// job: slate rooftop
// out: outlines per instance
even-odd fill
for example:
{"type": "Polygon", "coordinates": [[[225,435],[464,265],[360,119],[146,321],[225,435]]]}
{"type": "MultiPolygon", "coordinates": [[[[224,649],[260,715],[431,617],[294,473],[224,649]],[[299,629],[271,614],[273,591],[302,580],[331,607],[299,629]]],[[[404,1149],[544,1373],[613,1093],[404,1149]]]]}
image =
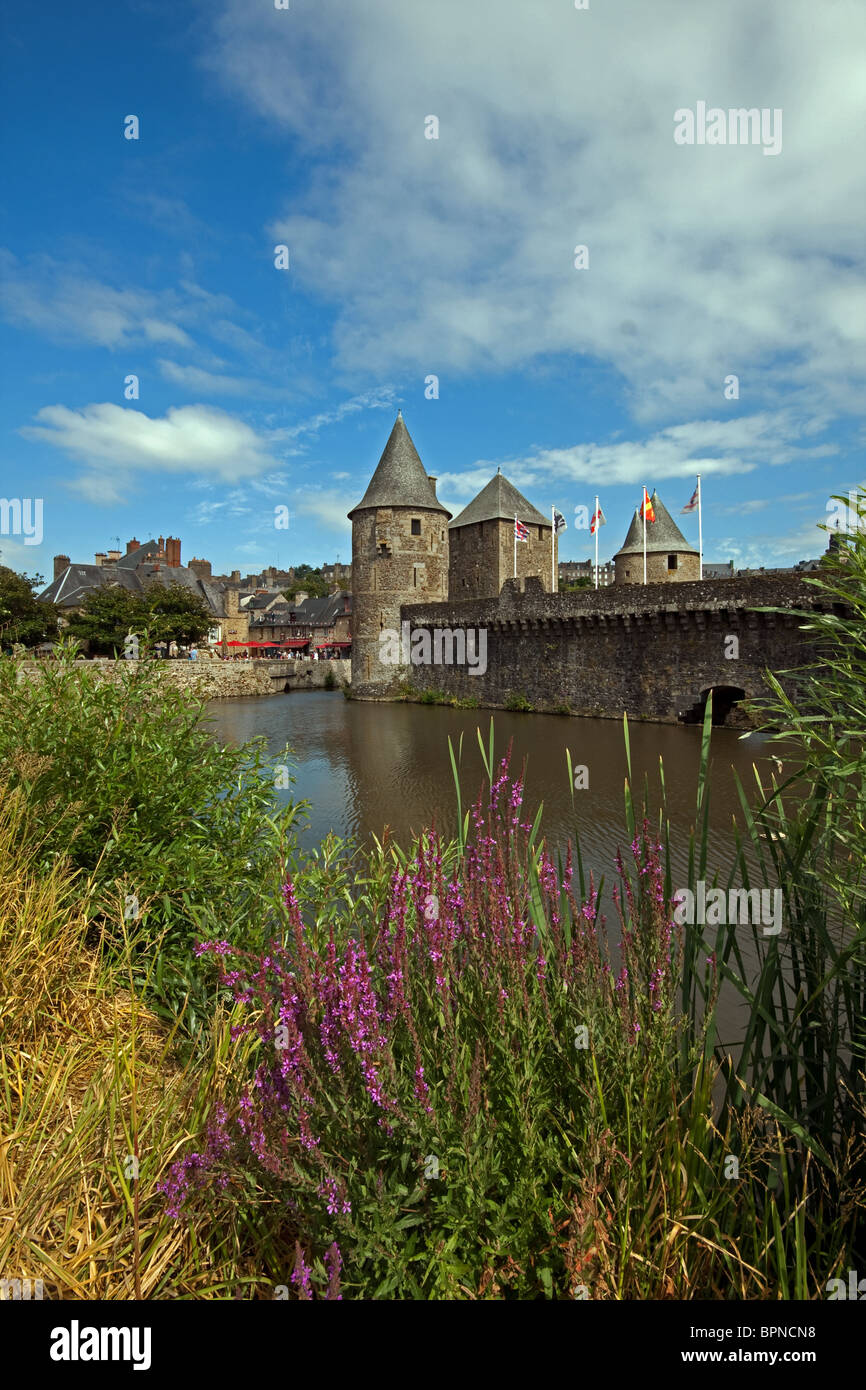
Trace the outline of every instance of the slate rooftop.
{"type": "MultiPolygon", "coordinates": [[[[689,544],[654,490],[651,500],[656,519],[646,523],[646,554],[668,552],[699,554],[693,547],[689,544]]],[[[640,514],[640,508],[636,510],[623,546],[616,554],[620,556],[643,554],[643,536],[644,524],[640,514]]]]}
{"type": "Polygon", "coordinates": [[[525,524],[552,527],[551,519],[543,516],[514,486],[504,475],[498,472],[456,518],[450,522],[449,530],[490,520],[513,520],[515,515],[525,524]]]}
{"type": "Polygon", "coordinates": [[[351,520],[358,511],[371,508],[405,507],[443,512],[449,519],[451,514],[437,499],[434,488],[426,472],[403,420],[402,413],[399,413],[373,476],[361,501],[348,515],[351,520]]]}

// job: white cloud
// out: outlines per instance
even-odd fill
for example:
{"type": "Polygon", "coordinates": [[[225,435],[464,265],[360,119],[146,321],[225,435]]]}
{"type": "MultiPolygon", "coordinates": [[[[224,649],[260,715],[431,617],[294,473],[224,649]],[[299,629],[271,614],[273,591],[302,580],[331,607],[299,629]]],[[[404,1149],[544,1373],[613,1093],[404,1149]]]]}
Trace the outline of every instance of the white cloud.
{"type": "MultiPolygon", "coordinates": [[[[351,526],[347,514],[357,502],[357,497],[326,489],[300,491],[295,497],[293,510],[299,518],[305,518],[316,522],[330,531],[351,537],[351,526]]],[[[290,525],[294,523],[293,515],[290,525]]]]}
{"type": "Polygon", "coordinates": [[[862,231],[864,165],[852,161],[850,137],[863,126],[866,96],[859,56],[866,42],[866,11],[857,0],[765,0],[728,0],[724,6],[683,6],[682,0],[634,0],[578,13],[569,4],[520,6],[493,0],[442,0],[433,7],[388,0],[361,7],[330,0],[294,11],[291,26],[242,0],[229,0],[209,34],[205,61],[224,83],[317,163],[307,194],[274,218],[268,234],[289,244],[297,283],[337,305],[336,343],[341,364],[353,370],[453,373],[487,367],[516,371],[543,354],[581,354],[614,366],[639,418],[658,419],[721,407],[724,376],[738,373],[744,400],[773,405],[793,391],[823,402],[829,413],[857,404],[866,334],[862,231]],[[756,147],[677,147],[672,113],[701,99],[717,105],[783,108],[783,153],[770,159],[756,147]],[[590,246],[590,270],[575,271],[571,251],[578,242],[590,246]],[[424,118],[439,115],[440,139],[424,140],[424,118]]]}
{"type": "Polygon", "coordinates": [[[643,441],[623,440],[606,444],[589,443],[533,450],[528,456],[493,463],[480,461],[467,471],[440,475],[439,491],[469,500],[491,479],[498,465],[511,482],[521,489],[577,483],[603,488],[621,485],[655,485],[669,479],[689,479],[699,472],[705,477],[745,474],[764,464],[791,464],[827,457],[836,451],[832,446],[811,444],[813,432],[810,419],[788,410],[738,417],[729,421],[709,420],[694,421],[662,429],[643,441]]]}
{"type": "Polygon", "coordinates": [[[191,347],[192,341],[177,320],[178,303],[170,293],[155,294],[128,288],[117,289],[86,275],[73,272],[48,257],[34,258],[25,269],[15,258],[5,251],[2,256],[3,282],[0,288],[0,309],[9,321],[35,330],[52,339],[85,341],[109,348],[121,348],[137,341],[173,343],[178,346],[191,347]]]}
{"type": "Polygon", "coordinates": [[[242,395],[247,397],[273,396],[282,394],[279,388],[267,386],[247,378],[233,376],[223,373],[214,373],[197,366],[179,364],[170,360],[160,359],[158,365],[162,376],[170,382],[193,394],[202,395],[242,395]]]}
{"type": "Polygon", "coordinates": [[[825,512],[814,521],[801,524],[795,530],[783,535],[764,533],[752,534],[745,538],[739,535],[714,540],[705,552],[705,559],[720,556],[725,560],[733,559],[737,568],[760,568],[787,567],[801,560],[816,559],[827,550],[828,540],[827,533],[819,529],[819,524],[826,524],[827,517],[825,512]]]}
{"type": "Polygon", "coordinates": [[[273,469],[277,461],[270,451],[270,443],[246,423],[218,408],[198,404],[169,410],[163,418],[153,419],[138,411],[103,402],[75,411],[61,405],[43,407],[36,415],[37,424],[20,429],[26,438],[47,442],[86,464],[85,474],[72,485],[92,501],[115,502],[122,499],[123,489],[138,474],[204,474],[231,482],[273,469]]]}
{"type": "Polygon", "coordinates": [[[387,386],[359,394],[341,402],[337,406],[314,415],[293,425],[274,431],[273,437],[281,439],[297,439],[306,435],[315,435],[323,428],[339,422],[347,416],[366,410],[377,410],[391,407],[394,399],[394,391],[392,387],[387,386]]]}
{"type": "MultiPolygon", "coordinates": [[[[6,535],[0,534],[0,565],[11,569],[17,573],[41,573],[48,583],[53,576],[45,571],[51,539],[46,538],[41,546],[30,546],[6,535]]],[[[51,529],[50,507],[44,517],[45,531],[51,529]]]]}

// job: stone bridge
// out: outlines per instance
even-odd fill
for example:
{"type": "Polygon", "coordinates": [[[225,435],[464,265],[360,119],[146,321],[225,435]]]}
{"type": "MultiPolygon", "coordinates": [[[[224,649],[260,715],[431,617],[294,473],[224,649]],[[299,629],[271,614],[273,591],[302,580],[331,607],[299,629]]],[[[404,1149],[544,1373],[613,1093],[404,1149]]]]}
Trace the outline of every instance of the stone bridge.
{"type": "MultiPolygon", "coordinates": [[[[748,725],[738,701],[769,694],[765,671],[782,672],[814,660],[814,650],[792,609],[812,609],[819,604],[818,592],[799,577],[785,575],[610,588],[550,594],[537,579],[507,581],[498,599],[403,606],[400,615],[422,659],[425,639],[415,635],[424,629],[435,653],[434,629],[477,633],[472,665],[450,663],[451,639],[440,642],[439,662],[413,664],[399,672],[417,691],[436,690],[460,698],[475,697],[483,707],[500,708],[526,701],[536,710],[599,716],[640,718],[669,723],[701,720],[708,692],[713,689],[714,722],[748,725]],[[486,642],[486,671],[481,659],[486,642]]],[[[783,676],[781,684],[794,694],[797,681],[783,676]]]]}
{"type": "Polygon", "coordinates": [[[328,688],[328,671],[332,673],[336,689],[340,688],[351,680],[351,661],[346,659],[318,660],[284,660],[268,661],[256,659],[250,666],[265,668],[271,680],[274,692],[328,688]]]}

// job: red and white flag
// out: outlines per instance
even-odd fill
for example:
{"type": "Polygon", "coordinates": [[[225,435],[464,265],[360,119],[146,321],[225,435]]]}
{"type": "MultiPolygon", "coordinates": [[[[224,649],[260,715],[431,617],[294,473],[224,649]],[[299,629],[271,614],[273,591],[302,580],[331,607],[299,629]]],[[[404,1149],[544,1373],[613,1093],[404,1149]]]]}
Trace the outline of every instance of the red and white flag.
{"type": "Polygon", "coordinates": [[[527,527],[515,517],[515,536],[517,541],[526,542],[528,543],[529,539],[529,531],[527,527]]]}
{"type": "Polygon", "coordinates": [[[700,485],[698,484],[690,500],[682,509],[681,514],[689,513],[698,509],[700,497],[700,485]]]}
{"type": "Polygon", "coordinates": [[[591,520],[590,527],[590,533],[594,535],[598,528],[606,523],[606,519],[599,504],[598,504],[591,520]]]}

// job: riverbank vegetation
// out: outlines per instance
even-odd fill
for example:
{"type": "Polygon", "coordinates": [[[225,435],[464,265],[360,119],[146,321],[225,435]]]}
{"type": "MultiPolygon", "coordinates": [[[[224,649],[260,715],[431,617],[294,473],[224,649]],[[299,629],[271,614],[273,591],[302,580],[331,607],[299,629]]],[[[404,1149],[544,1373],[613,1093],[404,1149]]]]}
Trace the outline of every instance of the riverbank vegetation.
{"type": "Polygon", "coordinates": [[[741,853],[725,887],[782,889],[785,915],[778,937],[749,926],[677,926],[677,890],[714,880],[709,827],[711,710],[706,713],[687,884],[673,882],[662,767],[657,787],[625,785],[622,849],[611,865],[613,910],[603,922],[604,884],[587,880],[578,850],[554,862],[541,837],[541,810],[524,808],[521,770],[478,733],[480,795],[471,807],[460,804],[460,770],[476,749],[451,748],[457,799],[455,834],[353,849],[333,837],[304,855],[293,838],[302,809],[273,810],[273,771],[260,744],[227,751],[207,738],[200,706],[149,685],[146,672],[100,688],[62,662],[47,685],[16,684],[14,662],[0,662],[2,796],[0,851],[9,867],[0,890],[0,1276],[43,1278],[47,1296],[484,1299],[825,1298],[828,1281],[864,1264],[866,967],[863,687],[866,683],[866,545],[858,534],[833,566],[810,580],[824,590],[825,611],[808,616],[823,644],[823,661],[804,675],[796,708],[778,685],[765,717],[796,744],[800,777],[742,788],[741,853]],[[741,1038],[719,1037],[715,1008],[721,988],[737,990],[744,1006],[741,1038]]]}

